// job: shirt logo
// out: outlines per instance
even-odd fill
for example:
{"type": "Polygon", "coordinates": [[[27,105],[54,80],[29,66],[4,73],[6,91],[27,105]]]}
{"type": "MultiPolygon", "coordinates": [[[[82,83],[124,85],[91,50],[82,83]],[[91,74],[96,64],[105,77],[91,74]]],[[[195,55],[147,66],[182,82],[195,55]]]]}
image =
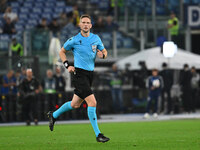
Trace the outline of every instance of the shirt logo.
{"type": "Polygon", "coordinates": [[[92,45],[92,49],[95,54],[97,47],[97,45],[92,45]]]}

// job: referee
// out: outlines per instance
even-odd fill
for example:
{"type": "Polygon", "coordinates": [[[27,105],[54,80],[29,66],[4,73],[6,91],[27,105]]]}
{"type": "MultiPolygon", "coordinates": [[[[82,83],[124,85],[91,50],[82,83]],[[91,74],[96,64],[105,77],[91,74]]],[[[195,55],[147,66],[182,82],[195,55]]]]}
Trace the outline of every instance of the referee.
{"type": "Polygon", "coordinates": [[[79,27],[80,25],[81,32],[66,41],[61,49],[59,54],[62,61],[64,65],[68,70],[69,73],[73,73],[73,80],[75,88],[74,91],[74,95],[72,101],[69,101],[63,104],[59,109],[54,112],[48,112],[50,130],[53,131],[54,124],[57,118],[63,113],[70,110],[75,109],[80,107],[81,103],[85,100],[88,106],[87,113],[88,111],[88,117],[91,123],[95,133],[97,142],[106,142],[110,140],[110,139],[104,136],[100,131],[97,124],[96,107],[97,103],[94,95],[91,89],[92,82],[93,78],[93,73],[96,55],[101,59],[105,59],[107,56],[107,51],[104,46],[99,36],[89,32],[92,27],[90,15],[82,15],[80,18],[80,22],[79,27]],[[74,57],[74,66],[70,66],[66,57],[66,51],[69,51],[72,50],[74,57]]]}

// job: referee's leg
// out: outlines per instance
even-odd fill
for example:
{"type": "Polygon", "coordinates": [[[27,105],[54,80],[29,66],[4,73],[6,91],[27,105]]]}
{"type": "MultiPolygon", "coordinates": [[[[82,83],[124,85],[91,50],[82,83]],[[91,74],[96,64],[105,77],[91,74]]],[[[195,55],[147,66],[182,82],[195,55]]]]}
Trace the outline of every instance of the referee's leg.
{"type": "Polygon", "coordinates": [[[79,108],[81,104],[83,101],[80,97],[75,94],[74,95],[72,101],[69,101],[65,103],[57,110],[53,113],[53,117],[56,119],[62,114],[67,111],[77,108],[79,108]]]}
{"type": "Polygon", "coordinates": [[[79,108],[81,104],[83,101],[80,97],[75,94],[74,95],[72,101],[69,101],[63,104],[59,109],[54,112],[49,111],[47,114],[49,119],[49,127],[51,131],[53,131],[55,122],[58,117],[62,114],[67,111],[69,111],[75,108],[79,108]]]}
{"type": "Polygon", "coordinates": [[[96,108],[97,103],[95,98],[94,94],[92,94],[88,96],[85,99],[85,100],[88,105],[88,110],[87,108],[88,113],[88,117],[91,123],[95,133],[97,142],[106,142],[110,140],[110,139],[104,136],[100,131],[98,127],[97,121],[96,108]]]}

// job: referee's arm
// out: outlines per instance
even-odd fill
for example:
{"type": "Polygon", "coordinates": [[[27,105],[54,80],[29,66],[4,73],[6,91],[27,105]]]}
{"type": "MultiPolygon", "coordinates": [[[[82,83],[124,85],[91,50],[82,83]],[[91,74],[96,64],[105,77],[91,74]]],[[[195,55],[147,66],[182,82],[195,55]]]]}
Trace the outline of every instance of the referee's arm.
{"type": "Polygon", "coordinates": [[[62,47],[59,53],[59,55],[62,61],[63,62],[67,61],[66,52],[66,50],[62,47]]]}
{"type": "Polygon", "coordinates": [[[74,67],[69,65],[66,55],[66,49],[65,51],[64,47],[62,47],[59,53],[59,55],[64,65],[68,71],[69,73],[70,71],[70,73],[75,71],[75,68],[74,67]]]}

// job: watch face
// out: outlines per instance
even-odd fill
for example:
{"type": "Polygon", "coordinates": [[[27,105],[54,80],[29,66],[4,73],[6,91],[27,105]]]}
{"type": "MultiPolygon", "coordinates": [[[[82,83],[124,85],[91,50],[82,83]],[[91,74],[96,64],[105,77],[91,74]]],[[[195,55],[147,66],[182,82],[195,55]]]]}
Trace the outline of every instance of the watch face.
{"type": "Polygon", "coordinates": [[[68,67],[68,65],[69,64],[65,63],[65,67],[68,67]]]}

